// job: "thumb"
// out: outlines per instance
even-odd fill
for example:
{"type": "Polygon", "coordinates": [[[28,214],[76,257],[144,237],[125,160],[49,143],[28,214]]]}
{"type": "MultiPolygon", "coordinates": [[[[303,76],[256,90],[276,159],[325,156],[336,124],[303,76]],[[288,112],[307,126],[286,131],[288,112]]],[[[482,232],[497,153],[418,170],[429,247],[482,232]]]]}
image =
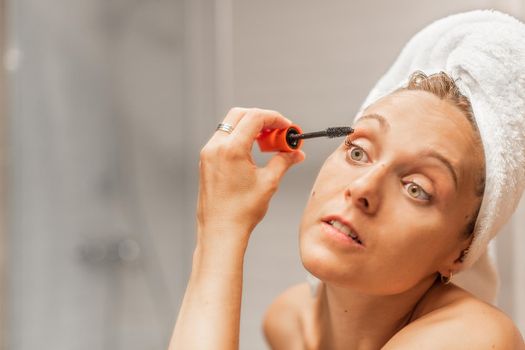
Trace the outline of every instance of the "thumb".
{"type": "Polygon", "coordinates": [[[284,175],[287,170],[293,165],[302,162],[305,158],[304,152],[299,150],[300,151],[288,152],[280,152],[274,155],[268,162],[264,169],[265,172],[269,173],[270,178],[276,179],[280,180],[284,175]]]}

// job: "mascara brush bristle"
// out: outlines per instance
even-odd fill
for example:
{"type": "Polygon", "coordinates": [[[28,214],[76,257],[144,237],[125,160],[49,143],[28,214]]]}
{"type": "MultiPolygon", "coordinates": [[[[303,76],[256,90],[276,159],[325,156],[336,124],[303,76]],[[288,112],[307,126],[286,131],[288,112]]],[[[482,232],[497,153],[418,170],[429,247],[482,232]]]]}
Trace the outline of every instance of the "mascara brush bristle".
{"type": "Polygon", "coordinates": [[[327,135],[327,137],[332,138],[345,136],[353,132],[354,131],[353,128],[349,127],[331,127],[326,129],[327,135]]]}
{"type": "Polygon", "coordinates": [[[299,134],[291,134],[287,135],[287,140],[308,139],[312,138],[323,137],[334,138],[348,135],[354,131],[352,127],[331,127],[324,130],[315,132],[299,134]]]}

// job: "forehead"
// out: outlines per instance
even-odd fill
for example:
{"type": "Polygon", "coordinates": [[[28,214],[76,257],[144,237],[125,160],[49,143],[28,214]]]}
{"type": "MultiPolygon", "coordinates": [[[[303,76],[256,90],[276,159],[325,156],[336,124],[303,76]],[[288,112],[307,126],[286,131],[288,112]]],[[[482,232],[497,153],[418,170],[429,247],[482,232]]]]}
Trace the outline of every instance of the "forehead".
{"type": "MultiPolygon", "coordinates": [[[[475,143],[475,130],[465,115],[455,106],[450,102],[442,100],[430,93],[423,91],[401,91],[386,96],[377,101],[366,109],[362,115],[378,114],[384,117],[388,123],[391,132],[400,136],[410,136],[412,146],[422,145],[426,147],[430,145],[452,145],[461,153],[471,151],[475,143]]],[[[358,120],[356,125],[363,123],[373,123],[376,121],[358,120]]]]}
{"type": "MultiPolygon", "coordinates": [[[[408,149],[415,154],[419,151],[431,149],[443,154],[447,159],[463,173],[471,173],[479,167],[480,157],[472,157],[473,154],[480,154],[479,144],[476,140],[476,131],[462,111],[450,102],[442,100],[430,93],[423,91],[410,91],[404,90],[385,96],[364,110],[363,115],[377,114],[382,116],[388,124],[388,128],[380,138],[385,142],[391,141],[390,146],[403,152],[408,149]]],[[[356,129],[362,126],[380,126],[378,121],[370,118],[364,118],[356,122],[356,129]]]]}

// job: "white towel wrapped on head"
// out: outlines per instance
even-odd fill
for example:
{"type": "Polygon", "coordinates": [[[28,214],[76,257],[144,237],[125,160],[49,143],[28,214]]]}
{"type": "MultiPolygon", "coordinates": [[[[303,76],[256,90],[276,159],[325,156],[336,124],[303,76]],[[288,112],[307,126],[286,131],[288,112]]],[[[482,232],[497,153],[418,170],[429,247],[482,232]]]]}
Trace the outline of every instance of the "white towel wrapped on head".
{"type": "Polygon", "coordinates": [[[486,301],[493,302],[496,295],[498,281],[492,258],[486,254],[488,244],[512,215],[521,197],[525,184],[525,25],[511,16],[492,10],[479,10],[450,16],[431,24],[415,35],[407,44],[393,65],[370,92],[363,105],[362,109],[381,97],[406,84],[411,73],[419,69],[428,75],[444,71],[455,81],[462,94],[470,100],[485,152],[486,168],[486,186],[474,232],[474,237],[464,264],[464,270],[452,280],[486,301]]]}

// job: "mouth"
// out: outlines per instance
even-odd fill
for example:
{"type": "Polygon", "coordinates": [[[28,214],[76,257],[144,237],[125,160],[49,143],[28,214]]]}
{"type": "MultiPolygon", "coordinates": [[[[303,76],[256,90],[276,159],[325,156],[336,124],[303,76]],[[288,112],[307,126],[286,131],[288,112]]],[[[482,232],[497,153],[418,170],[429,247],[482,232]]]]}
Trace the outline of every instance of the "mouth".
{"type": "Polygon", "coordinates": [[[352,239],[354,241],[360,245],[364,245],[358,233],[353,228],[350,224],[345,222],[339,218],[331,218],[327,220],[322,220],[326,223],[330,225],[335,229],[341,233],[352,239]]]}

